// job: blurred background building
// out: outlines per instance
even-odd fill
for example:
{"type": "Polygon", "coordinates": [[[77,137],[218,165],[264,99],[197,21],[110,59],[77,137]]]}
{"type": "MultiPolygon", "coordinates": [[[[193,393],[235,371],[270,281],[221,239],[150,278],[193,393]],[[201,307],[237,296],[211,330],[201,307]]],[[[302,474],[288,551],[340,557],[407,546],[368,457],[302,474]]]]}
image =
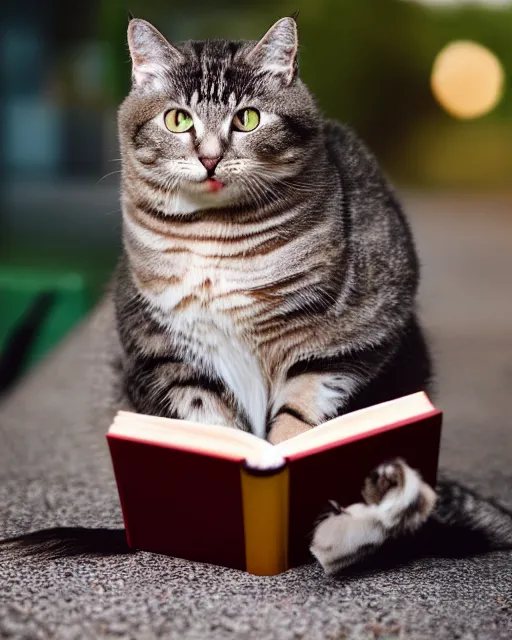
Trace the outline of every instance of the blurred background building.
{"type": "Polygon", "coordinates": [[[129,88],[130,65],[126,42],[127,10],[154,23],[170,40],[214,38],[258,39],[276,19],[299,9],[300,71],[327,116],[350,123],[377,154],[385,170],[403,192],[486,193],[489,198],[512,203],[512,89],[507,81],[512,73],[512,1],[387,0],[275,0],[271,1],[199,0],[184,4],[167,0],[76,0],[72,3],[61,0],[10,0],[2,5],[0,35],[0,307],[0,348],[6,345],[21,317],[26,317],[39,292],[57,292],[43,330],[39,329],[29,359],[37,359],[91,306],[103,288],[114,265],[120,243],[119,158],[116,136],[116,108],[129,88]],[[478,42],[492,52],[504,77],[487,112],[477,118],[456,118],[434,98],[431,77],[435,58],[444,47],[458,40],[478,42]]]}

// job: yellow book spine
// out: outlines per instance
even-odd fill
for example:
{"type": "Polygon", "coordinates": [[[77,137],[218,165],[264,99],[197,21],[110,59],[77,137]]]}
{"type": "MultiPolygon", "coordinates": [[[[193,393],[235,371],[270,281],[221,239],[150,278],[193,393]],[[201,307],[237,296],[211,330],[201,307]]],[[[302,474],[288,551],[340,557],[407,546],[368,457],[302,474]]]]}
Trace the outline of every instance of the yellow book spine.
{"type": "Polygon", "coordinates": [[[270,473],[241,467],[241,476],[246,562],[246,570],[250,573],[262,576],[276,575],[287,570],[288,564],[289,471],[287,465],[270,473]]]}

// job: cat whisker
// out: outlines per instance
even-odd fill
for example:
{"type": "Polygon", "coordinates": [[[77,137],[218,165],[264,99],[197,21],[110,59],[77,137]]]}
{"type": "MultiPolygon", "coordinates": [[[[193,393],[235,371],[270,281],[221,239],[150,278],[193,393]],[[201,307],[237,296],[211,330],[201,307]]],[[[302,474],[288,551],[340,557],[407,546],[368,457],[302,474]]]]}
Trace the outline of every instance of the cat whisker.
{"type": "Polygon", "coordinates": [[[96,186],[98,184],[108,177],[112,175],[119,174],[123,171],[121,170],[116,170],[111,172],[110,172],[105,175],[96,182],[96,186]]]}

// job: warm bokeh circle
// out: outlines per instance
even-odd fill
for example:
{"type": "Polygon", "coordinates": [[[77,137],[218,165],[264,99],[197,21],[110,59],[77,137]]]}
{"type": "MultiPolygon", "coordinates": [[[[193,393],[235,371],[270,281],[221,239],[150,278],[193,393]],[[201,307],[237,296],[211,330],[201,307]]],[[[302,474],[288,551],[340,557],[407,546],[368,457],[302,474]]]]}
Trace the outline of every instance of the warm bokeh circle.
{"type": "Polygon", "coordinates": [[[462,119],[471,119],[484,115],[493,109],[499,102],[503,92],[504,76],[503,68],[499,60],[494,53],[482,45],[471,41],[455,41],[443,48],[437,56],[433,65],[431,77],[431,85],[434,96],[443,108],[453,116],[462,119]]]}

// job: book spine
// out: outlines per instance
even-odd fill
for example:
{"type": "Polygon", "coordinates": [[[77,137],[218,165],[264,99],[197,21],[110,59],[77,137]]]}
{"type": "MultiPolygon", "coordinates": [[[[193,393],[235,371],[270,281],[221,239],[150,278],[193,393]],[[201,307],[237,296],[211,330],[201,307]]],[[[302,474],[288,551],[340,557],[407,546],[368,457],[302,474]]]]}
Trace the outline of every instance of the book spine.
{"type": "Polygon", "coordinates": [[[255,575],[266,576],[275,575],[288,570],[288,535],[289,503],[289,474],[288,465],[269,472],[260,472],[245,466],[241,466],[241,479],[245,545],[246,571],[255,575]]]}

